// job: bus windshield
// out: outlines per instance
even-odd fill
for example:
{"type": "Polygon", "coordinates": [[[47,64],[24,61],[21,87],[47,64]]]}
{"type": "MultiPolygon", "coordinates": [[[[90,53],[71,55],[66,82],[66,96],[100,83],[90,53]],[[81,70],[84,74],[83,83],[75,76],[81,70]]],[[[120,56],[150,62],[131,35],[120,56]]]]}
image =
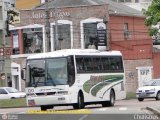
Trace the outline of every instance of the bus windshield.
{"type": "Polygon", "coordinates": [[[27,78],[28,76],[26,83],[27,83],[27,87],[31,87],[46,86],[51,86],[62,85],[66,85],[68,80],[67,73],[67,59],[65,58],[48,58],[50,59],[40,60],[28,60],[27,68],[28,66],[27,73],[27,78]]]}

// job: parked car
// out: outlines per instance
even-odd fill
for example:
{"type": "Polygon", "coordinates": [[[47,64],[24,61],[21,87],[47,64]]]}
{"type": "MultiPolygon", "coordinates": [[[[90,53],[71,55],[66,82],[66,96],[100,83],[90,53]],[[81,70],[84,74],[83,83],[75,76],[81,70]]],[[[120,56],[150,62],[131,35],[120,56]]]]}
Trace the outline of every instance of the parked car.
{"type": "Polygon", "coordinates": [[[155,98],[156,100],[160,100],[160,79],[154,79],[148,82],[142,87],[138,88],[136,92],[136,96],[139,101],[142,101],[146,98],[155,98]]]}
{"type": "Polygon", "coordinates": [[[14,88],[10,87],[0,87],[0,99],[8,99],[21,98],[25,98],[26,97],[26,93],[25,92],[21,92],[14,88]]]}

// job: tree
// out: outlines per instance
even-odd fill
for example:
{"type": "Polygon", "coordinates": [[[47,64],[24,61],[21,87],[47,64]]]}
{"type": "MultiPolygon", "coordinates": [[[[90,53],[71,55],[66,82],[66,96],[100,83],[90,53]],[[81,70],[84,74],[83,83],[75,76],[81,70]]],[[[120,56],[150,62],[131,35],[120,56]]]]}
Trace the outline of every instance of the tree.
{"type": "Polygon", "coordinates": [[[145,25],[149,27],[149,35],[152,36],[156,36],[154,37],[160,36],[160,33],[157,31],[159,31],[159,27],[155,26],[159,24],[160,24],[160,0],[152,0],[152,2],[150,6],[149,6],[147,10],[144,10],[143,8],[143,12],[146,18],[145,21],[145,25]]]}

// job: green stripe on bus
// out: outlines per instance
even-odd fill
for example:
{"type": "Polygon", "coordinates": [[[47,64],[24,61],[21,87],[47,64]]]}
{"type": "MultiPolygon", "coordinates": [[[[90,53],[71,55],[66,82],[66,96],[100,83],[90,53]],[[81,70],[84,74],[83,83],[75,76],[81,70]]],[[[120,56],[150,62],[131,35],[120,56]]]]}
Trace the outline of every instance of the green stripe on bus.
{"type": "Polygon", "coordinates": [[[94,97],[98,91],[107,85],[109,85],[111,83],[116,82],[123,79],[124,76],[122,75],[106,75],[104,76],[92,76],[91,75],[90,80],[86,81],[83,85],[83,88],[85,92],[89,93],[91,89],[92,88],[93,90],[91,92],[94,97]],[[96,86],[94,88],[91,87],[96,86]]]}

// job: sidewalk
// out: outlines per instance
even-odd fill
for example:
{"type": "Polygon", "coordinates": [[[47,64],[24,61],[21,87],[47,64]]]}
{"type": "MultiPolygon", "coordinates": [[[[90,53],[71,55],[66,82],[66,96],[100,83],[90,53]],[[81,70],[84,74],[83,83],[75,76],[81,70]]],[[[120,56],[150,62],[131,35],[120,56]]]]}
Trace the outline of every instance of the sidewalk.
{"type": "Polygon", "coordinates": [[[146,109],[152,112],[157,115],[158,115],[159,118],[160,116],[160,108],[150,107],[146,107],[146,109]]]}

